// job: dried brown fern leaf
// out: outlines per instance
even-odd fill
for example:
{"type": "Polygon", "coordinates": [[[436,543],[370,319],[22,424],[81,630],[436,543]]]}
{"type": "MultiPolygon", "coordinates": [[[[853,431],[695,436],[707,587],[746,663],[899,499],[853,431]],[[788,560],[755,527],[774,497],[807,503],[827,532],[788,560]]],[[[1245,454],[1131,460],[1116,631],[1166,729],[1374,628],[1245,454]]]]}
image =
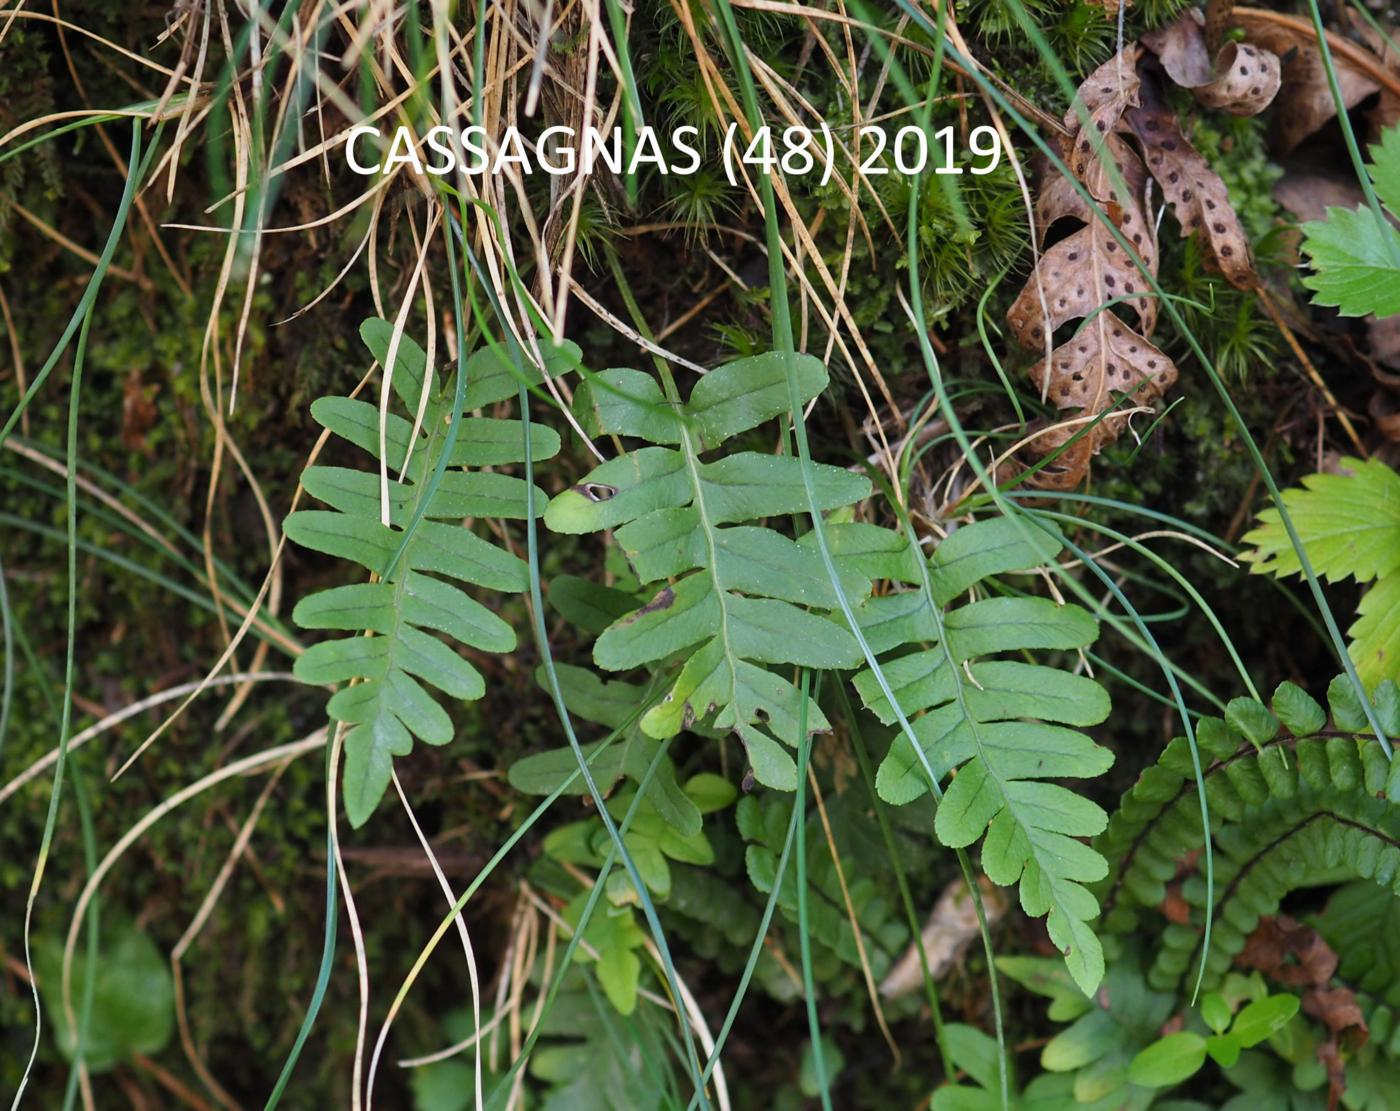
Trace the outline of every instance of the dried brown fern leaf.
{"type": "Polygon", "coordinates": [[[1276,54],[1262,46],[1244,42],[1227,42],[1212,58],[1207,43],[1206,19],[1193,8],[1182,14],[1177,20],[1143,36],[1142,44],[1157,55],[1162,66],[1173,82],[1191,91],[1198,101],[1207,107],[1242,116],[1255,116],[1271,103],[1279,90],[1282,79],[1280,61],[1276,54]]]}
{"type": "Polygon", "coordinates": [[[1155,81],[1144,82],[1143,103],[1125,113],[1125,121],[1142,146],[1147,167],[1171,205],[1183,235],[1199,234],[1216,266],[1232,284],[1241,289],[1253,288],[1257,283],[1250,247],[1231,203],[1225,184],[1187,139],[1175,115],[1167,106],[1155,81]]]}
{"type": "Polygon", "coordinates": [[[1062,412],[1064,419],[1034,431],[1029,447],[1032,456],[1055,455],[1028,480],[1036,487],[1060,490],[1074,488],[1087,477],[1092,457],[1119,435],[1133,415],[1156,404],[1179,376],[1174,362],[1149,340],[1157,325],[1158,307],[1152,288],[1158,268],[1158,249],[1151,200],[1156,187],[1174,211],[1183,236],[1199,235],[1213,264],[1238,288],[1257,286],[1250,248],[1222,180],[1190,143],[1174,113],[1166,105],[1163,82],[1170,75],[1196,90],[1216,86],[1204,100],[1241,114],[1262,110],[1277,87],[1278,62],[1248,44],[1228,44],[1212,63],[1206,55],[1198,20],[1189,16],[1151,39],[1158,56],[1133,43],[1086,78],[1064,122],[1068,133],[1060,145],[1068,172],[1045,181],[1035,208],[1039,243],[1046,248],[1006,317],[1016,341],[1045,355],[1027,371],[1045,399],[1062,412]]]}
{"type": "Polygon", "coordinates": [[[1157,306],[1142,272],[1155,275],[1158,261],[1155,229],[1146,209],[1147,165],[1122,131],[1124,114],[1139,104],[1138,49],[1134,44],[1090,74],[1065,121],[1071,135],[1061,144],[1070,170],[1101,211],[1096,211],[1067,177],[1051,178],[1042,189],[1036,212],[1041,243],[1068,220],[1080,225],[1047,249],[1006,317],[1017,340],[1031,350],[1044,349],[1048,336],[1075,320],[1085,321],[1067,340],[1055,346],[1028,372],[1044,396],[1071,419],[1037,432],[1030,446],[1035,455],[1059,454],[1030,480],[1041,488],[1070,489],[1085,479],[1092,456],[1117,436],[1132,410],[1157,399],[1177,378],[1175,364],[1144,338],[1156,328],[1157,306]],[[1138,318],[1136,330],[1111,309],[1124,304],[1138,318]],[[1125,249],[1109,225],[1130,245],[1125,249]]]}

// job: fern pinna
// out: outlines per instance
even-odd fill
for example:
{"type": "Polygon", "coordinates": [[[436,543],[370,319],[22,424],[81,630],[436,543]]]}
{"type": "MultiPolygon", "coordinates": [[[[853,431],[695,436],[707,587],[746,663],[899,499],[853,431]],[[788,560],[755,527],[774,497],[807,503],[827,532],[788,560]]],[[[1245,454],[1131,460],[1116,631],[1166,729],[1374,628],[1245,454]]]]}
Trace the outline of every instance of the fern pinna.
{"type": "MultiPolygon", "coordinates": [[[[682,403],[669,376],[665,395],[656,380],[640,370],[610,369],[592,376],[577,398],[582,418],[598,432],[641,439],[649,444],[605,462],[549,503],[544,520],[553,531],[576,534],[612,529],[642,584],[664,583],[649,601],[609,625],[594,644],[594,661],[608,671],[622,671],[675,658],[681,666],[664,699],[641,718],[642,730],[651,737],[668,738],[704,719],[739,734],[758,782],[787,791],[796,787],[796,765],[784,746],[797,746],[802,695],[790,679],[768,665],[849,669],[861,658],[852,633],[826,615],[840,604],[818,553],[772,529],[747,522],[799,513],[809,508],[799,459],[740,450],[708,462],[703,456],[726,441],[789,412],[786,362],[790,357],[803,403],[821,394],[828,374],[816,358],[775,353],[733,361],[704,375],[682,403]]],[[[870,493],[869,480],[834,466],[817,464],[811,477],[818,510],[852,505],[870,493]]],[[[870,579],[851,570],[839,585],[853,599],[869,593],[870,579]]],[[[810,732],[830,728],[815,703],[810,701],[805,714],[810,732]]]]}
{"type": "Polygon", "coordinates": [[[961,526],[938,546],[918,579],[924,588],[871,598],[856,613],[871,649],[885,655],[878,673],[867,668],[854,681],[866,706],[888,725],[904,717],[921,751],[901,732],[879,769],[876,790],[891,804],[909,803],[930,789],[929,773],[939,779],[957,769],[938,807],[934,830],[945,845],[961,849],[984,837],[981,866],[989,878],[1001,885],[1019,884],[1021,905],[1031,916],[1047,915],[1047,928],[1080,988],[1091,994],[1103,977],[1104,963],[1100,943],[1089,923],[1098,913],[1098,903],[1085,885],[1102,879],[1108,869],[1103,857],[1077,838],[1101,833],[1108,819],[1101,807],[1049,779],[1097,777],[1112,764],[1113,754],[1073,728],[1103,722],[1110,708],[1107,693],[1094,680],[1045,664],[989,657],[1032,650],[1079,650],[1096,640],[1098,622],[1081,607],[1037,597],[987,596],[950,609],[955,600],[994,575],[1038,569],[1062,550],[1059,536],[1023,519],[997,518],[961,526]],[[901,714],[892,707],[885,689],[894,694],[901,714]]]}
{"type": "MultiPolygon", "coordinates": [[[[453,739],[452,720],[424,684],[457,699],[480,699],[486,687],[481,672],[435,633],[480,651],[504,654],[517,646],[514,630],[486,606],[446,579],[495,591],[524,592],[530,579],[525,562],[461,524],[463,518],[525,518],[528,492],[523,479],[492,472],[471,472],[462,468],[516,464],[524,460],[524,430],[520,421],[463,415],[518,395],[518,375],[486,348],[466,360],[464,383],[441,387],[421,348],[405,335],[397,348],[388,386],[410,415],[384,414],[370,401],[327,396],[312,403],[312,416],[330,432],[369,453],[387,469],[387,486],[377,471],[318,465],[306,468],[301,485],[331,509],[296,511],[285,520],[286,535],[301,546],[359,564],[373,574],[372,582],[329,588],[300,601],[292,617],[303,628],[360,633],[315,644],[295,662],[295,675],[310,684],[351,683],[330,698],[329,716],[349,727],[345,735],[344,802],[353,826],[366,822],[389,783],[393,757],[409,754],[414,738],[437,746],[453,739]]],[[[361,337],[380,366],[387,366],[394,326],[373,318],[362,325],[361,337]]],[[[534,461],[554,456],[561,444],[553,429],[531,423],[531,451],[534,461]]],[[[545,504],[545,494],[535,490],[536,505],[545,504]]]]}

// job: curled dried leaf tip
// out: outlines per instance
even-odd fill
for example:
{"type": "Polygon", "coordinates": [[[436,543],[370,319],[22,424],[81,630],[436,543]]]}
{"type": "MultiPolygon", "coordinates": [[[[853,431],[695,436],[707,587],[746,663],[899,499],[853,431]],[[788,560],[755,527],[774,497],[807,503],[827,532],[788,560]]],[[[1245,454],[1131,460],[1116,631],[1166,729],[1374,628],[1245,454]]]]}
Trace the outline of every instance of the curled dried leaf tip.
{"type": "Polygon", "coordinates": [[[1210,108],[1241,116],[1257,115],[1270,105],[1281,88],[1282,74],[1279,56],[1262,45],[1246,42],[1228,42],[1212,56],[1206,40],[1205,18],[1193,8],[1173,22],[1143,36],[1141,43],[1156,55],[1166,73],[1177,85],[1190,90],[1199,102],[1210,108]]]}

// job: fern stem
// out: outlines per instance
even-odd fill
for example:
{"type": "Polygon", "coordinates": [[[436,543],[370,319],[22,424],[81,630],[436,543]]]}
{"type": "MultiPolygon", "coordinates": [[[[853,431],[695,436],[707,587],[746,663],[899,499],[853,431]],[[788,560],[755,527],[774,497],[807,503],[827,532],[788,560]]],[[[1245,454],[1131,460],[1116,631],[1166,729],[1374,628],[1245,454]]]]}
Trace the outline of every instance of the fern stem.
{"type": "Polygon", "coordinates": [[[820,1021],[817,1013],[816,992],[812,971],[810,932],[808,916],[808,881],[806,861],[806,830],[805,807],[807,774],[812,741],[806,725],[811,672],[804,668],[800,673],[799,686],[802,695],[799,718],[796,797],[794,801],[795,822],[798,832],[796,844],[796,865],[799,944],[810,1043],[823,1111],[831,1111],[832,1105],[821,1039],[820,1021]]]}
{"type": "Polygon", "coordinates": [[[836,684],[836,690],[855,753],[890,861],[917,956],[935,1030],[935,1040],[943,1062],[952,1062],[954,1058],[948,1045],[937,985],[929,969],[927,955],[922,940],[922,927],[914,904],[902,858],[883,801],[878,795],[873,766],[855,710],[844,685],[836,684]]]}

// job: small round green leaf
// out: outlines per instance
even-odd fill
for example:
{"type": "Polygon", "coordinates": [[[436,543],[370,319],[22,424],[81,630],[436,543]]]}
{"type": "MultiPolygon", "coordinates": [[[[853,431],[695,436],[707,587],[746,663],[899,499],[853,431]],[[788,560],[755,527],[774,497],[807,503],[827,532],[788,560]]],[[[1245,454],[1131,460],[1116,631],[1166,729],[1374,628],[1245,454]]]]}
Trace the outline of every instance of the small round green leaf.
{"type": "Polygon", "coordinates": [[[1251,1003],[1238,1014],[1230,1033],[1245,1048],[1253,1047],[1284,1027],[1299,1010],[1299,998],[1290,994],[1277,994],[1251,1003]]]}
{"type": "Polygon", "coordinates": [[[1226,709],[1225,717],[1227,722],[1257,748],[1271,741],[1279,730],[1279,721],[1263,704],[1252,699],[1241,697],[1231,700],[1226,709]]]}
{"type": "Polygon", "coordinates": [[[1206,1041],[1198,1035],[1188,1032],[1181,1032],[1163,1037],[1137,1054],[1129,1066],[1128,1075],[1130,1082],[1142,1087],[1159,1088],[1174,1086],[1195,1074],[1203,1064],[1206,1056],[1206,1041]]]}
{"type": "Polygon", "coordinates": [[[1201,1016],[1207,1025],[1217,1034],[1222,1034],[1229,1026],[1232,1015],[1230,1006],[1221,994],[1213,992],[1208,994],[1202,999],[1200,1007],[1201,1016]]]}

